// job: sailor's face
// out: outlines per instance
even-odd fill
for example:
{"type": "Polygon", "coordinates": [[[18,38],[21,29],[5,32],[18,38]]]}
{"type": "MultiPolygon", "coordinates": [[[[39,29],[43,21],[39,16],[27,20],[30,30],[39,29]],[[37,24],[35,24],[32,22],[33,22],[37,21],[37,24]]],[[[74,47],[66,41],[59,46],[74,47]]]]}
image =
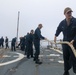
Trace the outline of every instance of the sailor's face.
{"type": "Polygon", "coordinates": [[[69,11],[65,13],[66,18],[70,19],[72,16],[72,11],[69,11]]]}
{"type": "Polygon", "coordinates": [[[34,31],[32,31],[32,34],[34,34],[34,31]]]}
{"type": "Polygon", "coordinates": [[[42,26],[40,26],[40,28],[41,30],[42,26]]]}
{"type": "Polygon", "coordinates": [[[43,27],[41,24],[40,29],[43,27]]]}

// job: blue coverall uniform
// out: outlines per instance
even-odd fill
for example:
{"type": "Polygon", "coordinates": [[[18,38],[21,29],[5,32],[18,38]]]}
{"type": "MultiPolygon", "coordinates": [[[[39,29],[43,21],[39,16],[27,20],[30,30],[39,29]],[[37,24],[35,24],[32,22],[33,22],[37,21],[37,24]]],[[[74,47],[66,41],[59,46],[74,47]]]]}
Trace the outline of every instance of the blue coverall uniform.
{"type": "MultiPolygon", "coordinates": [[[[61,31],[63,34],[63,41],[68,41],[69,42],[73,40],[74,40],[73,46],[76,48],[76,18],[72,17],[70,21],[70,23],[68,26],[65,18],[64,20],[60,22],[59,26],[57,28],[55,36],[58,36],[60,33],[61,31]]],[[[64,66],[64,70],[67,71],[73,66],[73,70],[75,74],[76,72],[76,59],[71,49],[68,45],[64,44],[63,46],[62,44],[63,52],[64,66]]]]}
{"type": "Polygon", "coordinates": [[[33,33],[32,35],[31,33],[27,35],[26,38],[26,48],[27,54],[27,58],[31,57],[29,56],[33,57],[33,33]]]}
{"type": "Polygon", "coordinates": [[[34,59],[37,63],[39,60],[40,48],[40,39],[44,39],[44,38],[41,34],[41,32],[39,28],[38,27],[35,31],[34,36],[34,41],[35,51],[35,55],[34,59]]]}
{"type": "Polygon", "coordinates": [[[13,38],[11,42],[11,50],[14,51],[12,50],[16,51],[16,46],[15,48],[16,42],[16,38],[13,38]]]}

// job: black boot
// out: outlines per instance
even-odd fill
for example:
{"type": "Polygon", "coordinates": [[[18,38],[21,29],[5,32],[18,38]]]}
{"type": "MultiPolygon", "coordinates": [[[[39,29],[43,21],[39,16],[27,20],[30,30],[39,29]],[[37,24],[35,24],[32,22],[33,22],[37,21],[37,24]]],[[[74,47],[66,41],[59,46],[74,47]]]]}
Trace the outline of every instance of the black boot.
{"type": "Polygon", "coordinates": [[[76,64],[74,64],[73,67],[73,72],[76,73],[76,64]]]}
{"type": "Polygon", "coordinates": [[[62,75],[70,75],[68,71],[64,72],[64,74],[62,75]]]}
{"type": "MultiPolygon", "coordinates": [[[[33,60],[34,61],[36,61],[35,57],[33,60]]],[[[39,59],[36,60],[41,61],[39,59]]]]}
{"type": "Polygon", "coordinates": [[[41,64],[43,63],[38,60],[40,59],[38,59],[34,62],[37,64],[41,64]]]}
{"type": "Polygon", "coordinates": [[[36,61],[36,58],[34,56],[33,61],[36,61]]]}

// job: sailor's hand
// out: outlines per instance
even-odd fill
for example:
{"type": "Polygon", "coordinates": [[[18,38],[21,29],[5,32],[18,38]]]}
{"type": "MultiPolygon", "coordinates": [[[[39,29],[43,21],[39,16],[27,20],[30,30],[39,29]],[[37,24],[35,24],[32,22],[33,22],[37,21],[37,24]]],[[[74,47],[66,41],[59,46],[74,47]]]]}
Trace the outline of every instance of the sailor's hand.
{"type": "Polygon", "coordinates": [[[55,44],[57,39],[55,35],[54,40],[55,44]]]}
{"type": "Polygon", "coordinates": [[[73,45],[74,40],[73,40],[69,43],[73,45]]]}
{"type": "Polygon", "coordinates": [[[49,39],[45,38],[43,39],[47,40],[49,39]]]}

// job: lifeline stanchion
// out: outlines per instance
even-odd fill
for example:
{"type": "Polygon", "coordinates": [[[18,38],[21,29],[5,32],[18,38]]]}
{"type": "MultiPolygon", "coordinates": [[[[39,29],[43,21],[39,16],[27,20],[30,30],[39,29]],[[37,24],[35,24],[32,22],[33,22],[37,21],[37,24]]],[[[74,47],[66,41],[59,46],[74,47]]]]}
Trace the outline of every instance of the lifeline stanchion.
{"type": "Polygon", "coordinates": [[[51,41],[47,39],[48,42],[55,44],[68,44],[66,45],[70,46],[71,49],[75,57],[76,57],[76,51],[73,45],[66,41],[62,41],[57,43],[51,41]]]}

